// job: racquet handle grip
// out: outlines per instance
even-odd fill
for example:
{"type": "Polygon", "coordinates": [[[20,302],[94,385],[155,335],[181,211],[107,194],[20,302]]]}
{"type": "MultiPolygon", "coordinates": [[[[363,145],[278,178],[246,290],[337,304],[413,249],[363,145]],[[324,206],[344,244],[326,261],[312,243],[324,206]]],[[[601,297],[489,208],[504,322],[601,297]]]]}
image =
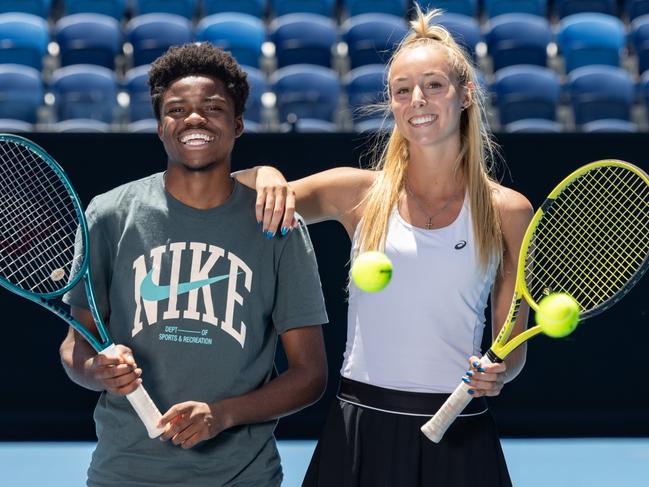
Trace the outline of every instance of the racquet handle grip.
{"type": "MultiPolygon", "coordinates": [[[[449,427],[471,401],[472,397],[467,391],[471,388],[462,381],[433,417],[421,427],[421,431],[433,442],[438,443],[442,438],[449,427]]],[[[486,355],[480,359],[481,365],[486,365],[492,363],[486,355]]]]}
{"type": "MultiPolygon", "coordinates": [[[[140,418],[147,430],[149,438],[155,438],[163,433],[164,428],[159,428],[157,424],[162,415],[144,387],[141,384],[137,389],[126,395],[126,397],[140,418]]],[[[110,357],[114,357],[118,356],[117,350],[115,344],[112,344],[101,352],[102,354],[110,357]]]]}

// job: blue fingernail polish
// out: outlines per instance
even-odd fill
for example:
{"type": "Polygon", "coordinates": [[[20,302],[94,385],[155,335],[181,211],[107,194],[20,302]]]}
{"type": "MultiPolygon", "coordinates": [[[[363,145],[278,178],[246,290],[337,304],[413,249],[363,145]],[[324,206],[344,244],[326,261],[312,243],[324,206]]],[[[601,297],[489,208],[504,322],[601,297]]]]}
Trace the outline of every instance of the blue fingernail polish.
{"type": "Polygon", "coordinates": [[[472,377],[473,376],[473,372],[469,370],[469,371],[466,372],[466,375],[470,377],[472,377]]]}
{"type": "Polygon", "coordinates": [[[270,231],[267,231],[265,234],[265,235],[268,239],[272,239],[274,234],[270,231]]]}
{"type": "Polygon", "coordinates": [[[472,364],[472,365],[474,368],[478,368],[480,364],[480,362],[478,361],[474,361],[472,364]]]}
{"type": "Polygon", "coordinates": [[[476,370],[479,372],[485,372],[485,369],[481,367],[480,367],[476,370]]]}
{"type": "Polygon", "coordinates": [[[257,224],[260,225],[264,222],[262,221],[257,221],[257,224]]]}
{"type": "Polygon", "coordinates": [[[466,377],[462,377],[462,381],[463,381],[468,384],[469,382],[470,384],[471,380],[470,378],[465,376],[466,377]]]}
{"type": "Polygon", "coordinates": [[[466,392],[468,392],[468,394],[472,395],[476,392],[472,389],[470,389],[466,392]]]}
{"type": "Polygon", "coordinates": [[[286,235],[288,232],[288,228],[286,227],[282,227],[281,232],[282,236],[286,235]]]}

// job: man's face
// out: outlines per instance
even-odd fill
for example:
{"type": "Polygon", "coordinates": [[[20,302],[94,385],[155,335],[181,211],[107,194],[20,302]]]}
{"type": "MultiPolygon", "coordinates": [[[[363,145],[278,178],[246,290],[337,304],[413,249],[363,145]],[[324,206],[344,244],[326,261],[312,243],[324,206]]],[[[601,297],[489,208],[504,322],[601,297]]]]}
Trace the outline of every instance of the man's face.
{"type": "Polygon", "coordinates": [[[191,171],[205,171],[215,166],[229,162],[235,139],[243,132],[242,116],[235,117],[233,101],[220,80],[205,76],[193,75],[178,79],[171,84],[164,94],[161,103],[161,115],[158,124],[158,134],[164,146],[170,164],[178,164],[191,171]]]}

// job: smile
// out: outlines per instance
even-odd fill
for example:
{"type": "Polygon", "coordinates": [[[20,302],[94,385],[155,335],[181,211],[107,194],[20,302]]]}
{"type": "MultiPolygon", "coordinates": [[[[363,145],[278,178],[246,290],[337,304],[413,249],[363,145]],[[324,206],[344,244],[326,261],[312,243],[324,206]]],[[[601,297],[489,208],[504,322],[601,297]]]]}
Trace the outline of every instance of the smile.
{"type": "Polygon", "coordinates": [[[203,133],[189,133],[180,137],[179,140],[182,144],[194,146],[203,145],[209,143],[214,140],[214,137],[203,133]]]}
{"type": "Polygon", "coordinates": [[[423,126],[431,124],[439,118],[435,115],[423,115],[421,116],[417,116],[412,118],[408,121],[411,126],[418,127],[423,126]]]}

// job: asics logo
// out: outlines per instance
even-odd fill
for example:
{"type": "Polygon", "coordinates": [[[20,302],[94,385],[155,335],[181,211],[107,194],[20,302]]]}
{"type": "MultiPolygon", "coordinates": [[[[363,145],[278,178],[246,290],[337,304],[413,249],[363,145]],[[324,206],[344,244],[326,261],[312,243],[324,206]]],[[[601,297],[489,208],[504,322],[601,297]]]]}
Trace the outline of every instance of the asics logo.
{"type": "Polygon", "coordinates": [[[459,241],[454,247],[457,250],[463,249],[467,244],[468,243],[464,240],[459,241]]]}

